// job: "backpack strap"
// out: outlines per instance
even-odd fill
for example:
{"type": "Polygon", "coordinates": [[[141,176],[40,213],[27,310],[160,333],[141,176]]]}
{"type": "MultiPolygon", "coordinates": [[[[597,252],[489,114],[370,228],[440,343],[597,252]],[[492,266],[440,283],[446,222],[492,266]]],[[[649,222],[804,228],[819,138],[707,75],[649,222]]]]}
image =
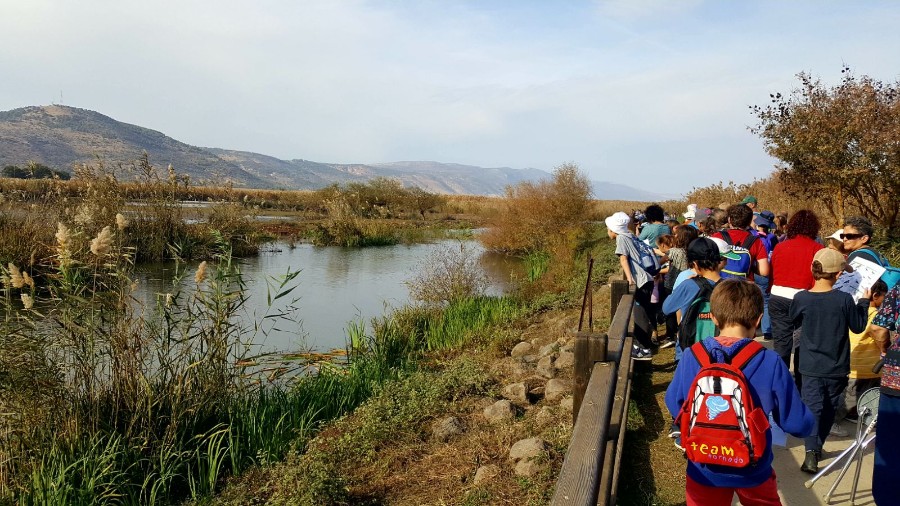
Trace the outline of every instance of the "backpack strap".
{"type": "Polygon", "coordinates": [[[742,245],[743,248],[749,251],[754,242],[758,239],[758,236],[752,233],[749,233],[747,238],[744,241],[742,245]]]}
{"type": "Polygon", "coordinates": [[[868,248],[860,248],[857,252],[863,252],[868,254],[872,257],[875,258],[878,263],[880,267],[887,267],[891,265],[887,262],[885,258],[879,253],[875,251],[868,248]]]}
{"type": "Polygon", "coordinates": [[[749,340],[730,360],[730,364],[742,370],[756,355],[763,352],[764,348],[762,345],[754,340],[749,340]]]}
{"type": "Polygon", "coordinates": [[[702,342],[695,342],[690,348],[693,354],[697,360],[701,368],[706,367],[714,363],[714,359],[711,355],[709,351],[703,346],[702,342]]]}
{"type": "Polygon", "coordinates": [[[723,228],[720,233],[727,244],[733,246],[733,241],[729,233],[728,234],[728,230],[723,228]]]}

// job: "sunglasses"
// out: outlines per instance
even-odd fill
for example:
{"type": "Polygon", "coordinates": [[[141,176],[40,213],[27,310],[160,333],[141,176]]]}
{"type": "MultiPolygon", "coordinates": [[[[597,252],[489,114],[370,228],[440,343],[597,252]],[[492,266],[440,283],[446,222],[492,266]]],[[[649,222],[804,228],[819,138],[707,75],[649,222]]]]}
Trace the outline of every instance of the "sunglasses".
{"type": "Polygon", "coordinates": [[[838,236],[843,240],[849,240],[858,239],[864,236],[865,234],[856,233],[844,234],[846,233],[842,233],[838,236]]]}

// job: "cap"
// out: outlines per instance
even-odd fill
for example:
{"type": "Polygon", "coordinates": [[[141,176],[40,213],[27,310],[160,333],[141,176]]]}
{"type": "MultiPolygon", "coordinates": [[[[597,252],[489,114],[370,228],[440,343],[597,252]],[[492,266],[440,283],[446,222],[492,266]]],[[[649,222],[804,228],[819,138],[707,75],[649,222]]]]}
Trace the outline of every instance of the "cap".
{"type": "Polygon", "coordinates": [[[685,213],[684,212],[684,217],[687,219],[694,219],[696,215],[698,207],[697,204],[689,204],[685,213]]]}
{"type": "Polygon", "coordinates": [[[844,270],[846,265],[846,261],[843,255],[837,251],[829,248],[822,248],[814,256],[813,261],[817,261],[821,264],[823,273],[835,273],[844,270]]]}
{"type": "Polygon", "coordinates": [[[628,226],[631,221],[630,217],[625,212],[617,212],[603,220],[609,230],[617,234],[625,234],[630,233],[628,226]]]}
{"type": "MultiPolygon", "coordinates": [[[[687,252],[687,257],[689,262],[700,261],[709,261],[717,263],[723,258],[719,245],[713,239],[701,237],[691,242],[688,247],[687,252]]],[[[732,254],[729,247],[728,255],[732,254]]]]}
{"type": "Polygon", "coordinates": [[[714,237],[710,238],[716,245],[719,253],[722,258],[733,260],[740,260],[740,256],[738,254],[734,253],[732,247],[723,239],[714,237]]]}
{"type": "Polygon", "coordinates": [[[840,241],[842,240],[840,236],[843,232],[843,229],[838,229],[831,235],[827,238],[831,238],[840,241]]]}
{"type": "Polygon", "coordinates": [[[750,195],[746,197],[739,203],[742,204],[747,204],[751,203],[756,204],[757,200],[754,196],[750,195]]]}

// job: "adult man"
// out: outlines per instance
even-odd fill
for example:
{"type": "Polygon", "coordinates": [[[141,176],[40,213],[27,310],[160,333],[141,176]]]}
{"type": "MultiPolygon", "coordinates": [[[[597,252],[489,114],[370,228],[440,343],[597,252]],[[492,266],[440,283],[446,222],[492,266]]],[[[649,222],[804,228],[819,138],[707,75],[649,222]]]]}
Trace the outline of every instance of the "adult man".
{"type": "Polygon", "coordinates": [[[753,214],[757,214],[757,200],[753,195],[749,195],[743,199],[740,203],[741,204],[748,206],[751,210],[753,214]]]}
{"type": "Polygon", "coordinates": [[[729,207],[727,212],[728,220],[728,228],[719,232],[714,233],[710,237],[722,239],[731,244],[734,251],[745,257],[743,260],[734,261],[730,260],[722,272],[723,277],[742,277],[753,280],[754,273],[767,277],[771,273],[767,249],[760,239],[749,230],[753,217],[752,209],[744,204],[738,204],[729,207]]]}

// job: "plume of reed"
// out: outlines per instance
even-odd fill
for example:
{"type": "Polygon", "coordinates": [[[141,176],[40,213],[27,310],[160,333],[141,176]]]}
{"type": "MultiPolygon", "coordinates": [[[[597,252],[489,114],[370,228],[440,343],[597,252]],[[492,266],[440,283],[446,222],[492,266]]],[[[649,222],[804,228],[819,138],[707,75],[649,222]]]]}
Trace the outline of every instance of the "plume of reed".
{"type": "Polygon", "coordinates": [[[11,262],[8,264],[10,281],[13,288],[22,289],[25,285],[25,281],[19,268],[11,262]]]}
{"type": "Polygon", "coordinates": [[[90,250],[94,255],[103,256],[107,254],[112,246],[113,242],[114,234],[109,226],[105,226],[98,234],[95,238],[91,240],[90,246],[90,250]]]}
{"type": "Polygon", "coordinates": [[[21,298],[23,305],[26,310],[28,310],[32,309],[34,303],[34,299],[28,294],[26,293],[22,293],[21,298]]]}
{"type": "Polygon", "coordinates": [[[207,261],[202,261],[199,265],[194,277],[196,284],[201,284],[204,280],[206,276],[207,266],[207,261]]]}
{"type": "Polygon", "coordinates": [[[126,217],[120,213],[117,213],[115,217],[116,225],[119,231],[123,231],[130,224],[126,217]]]}

